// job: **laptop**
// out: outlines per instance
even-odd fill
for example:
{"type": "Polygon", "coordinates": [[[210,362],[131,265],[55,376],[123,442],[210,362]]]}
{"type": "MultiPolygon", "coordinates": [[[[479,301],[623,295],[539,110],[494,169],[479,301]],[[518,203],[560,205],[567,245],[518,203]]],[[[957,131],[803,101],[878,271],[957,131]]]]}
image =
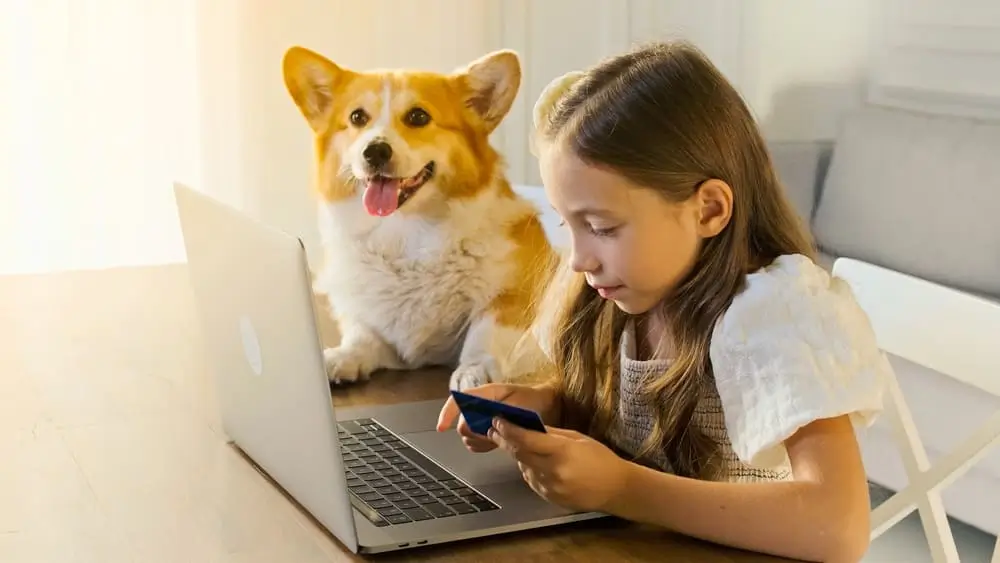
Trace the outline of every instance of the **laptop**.
{"type": "Polygon", "coordinates": [[[597,518],[604,514],[574,512],[546,502],[527,486],[511,456],[499,450],[484,454],[468,453],[456,433],[435,431],[438,414],[448,394],[443,387],[440,400],[346,408],[334,407],[324,365],[306,253],[301,239],[264,224],[208,196],[178,183],[174,187],[195,300],[216,385],[223,429],[233,445],[353,553],[380,553],[597,518]]]}

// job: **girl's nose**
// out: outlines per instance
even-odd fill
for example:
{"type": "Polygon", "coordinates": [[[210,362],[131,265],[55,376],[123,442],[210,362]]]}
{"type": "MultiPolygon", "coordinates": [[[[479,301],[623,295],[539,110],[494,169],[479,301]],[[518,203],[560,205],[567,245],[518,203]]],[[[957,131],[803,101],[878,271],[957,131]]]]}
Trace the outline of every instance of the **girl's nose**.
{"type": "Polygon", "coordinates": [[[599,263],[594,256],[575,251],[571,255],[571,266],[575,272],[582,273],[594,273],[599,267],[599,263]]]}

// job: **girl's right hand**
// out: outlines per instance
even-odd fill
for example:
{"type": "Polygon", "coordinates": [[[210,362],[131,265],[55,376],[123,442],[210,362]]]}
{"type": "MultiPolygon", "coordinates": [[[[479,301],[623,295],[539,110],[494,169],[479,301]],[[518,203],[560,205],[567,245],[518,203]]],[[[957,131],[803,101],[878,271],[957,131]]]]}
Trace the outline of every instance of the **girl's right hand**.
{"type": "MultiPolygon", "coordinates": [[[[463,391],[468,394],[531,410],[537,412],[547,426],[558,422],[554,418],[558,416],[556,391],[549,387],[539,387],[516,384],[491,383],[463,391]]],[[[494,449],[498,446],[487,437],[475,433],[470,429],[453,398],[449,396],[440,413],[437,425],[437,432],[445,431],[458,419],[457,430],[466,448],[475,453],[484,453],[494,449]]]]}

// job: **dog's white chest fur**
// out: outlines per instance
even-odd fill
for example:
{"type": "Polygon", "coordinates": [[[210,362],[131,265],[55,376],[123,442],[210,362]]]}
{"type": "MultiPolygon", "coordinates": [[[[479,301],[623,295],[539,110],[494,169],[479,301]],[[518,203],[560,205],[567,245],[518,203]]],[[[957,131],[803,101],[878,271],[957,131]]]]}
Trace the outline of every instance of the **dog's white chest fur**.
{"type": "Polygon", "coordinates": [[[426,219],[399,214],[378,218],[365,215],[356,199],[326,206],[320,210],[320,228],[327,262],[317,281],[317,290],[327,294],[345,339],[359,338],[358,333],[371,332],[363,337],[377,336],[397,358],[400,369],[432,364],[452,365],[457,362],[473,317],[481,312],[503,287],[510,266],[504,260],[514,247],[495,225],[484,225],[482,219],[495,213],[453,211],[445,221],[434,223],[426,219]]]}

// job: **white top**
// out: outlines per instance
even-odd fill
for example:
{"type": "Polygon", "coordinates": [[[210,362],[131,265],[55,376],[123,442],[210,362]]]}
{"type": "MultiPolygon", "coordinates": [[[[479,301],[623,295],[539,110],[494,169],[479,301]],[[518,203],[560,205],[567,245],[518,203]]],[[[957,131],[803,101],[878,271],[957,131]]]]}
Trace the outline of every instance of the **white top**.
{"type": "MultiPolygon", "coordinates": [[[[715,326],[709,351],[715,380],[696,410],[692,422],[723,443],[730,481],[787,479],[792,476],[783,442],[802,426],[819,419],[848,414],[857,427],[868,427],[881,410],[886,379],[892,368],[879,348],[868,318],[857,303],[845,281],[832,278],[828,272],[803,255],[785,255],[747,277],[745,286],[715,326]]],[[[651,429],[656,406],[647,404],[636,392],[646,378],[662,374],[669,364],[666,360],[636,361],[632,323],[623,335],[618,417],[611,433],[612,443],[633,455],[651,429]]],[[[663,456],[653,461],[665,471],[671,470],[663,456]]]]}

